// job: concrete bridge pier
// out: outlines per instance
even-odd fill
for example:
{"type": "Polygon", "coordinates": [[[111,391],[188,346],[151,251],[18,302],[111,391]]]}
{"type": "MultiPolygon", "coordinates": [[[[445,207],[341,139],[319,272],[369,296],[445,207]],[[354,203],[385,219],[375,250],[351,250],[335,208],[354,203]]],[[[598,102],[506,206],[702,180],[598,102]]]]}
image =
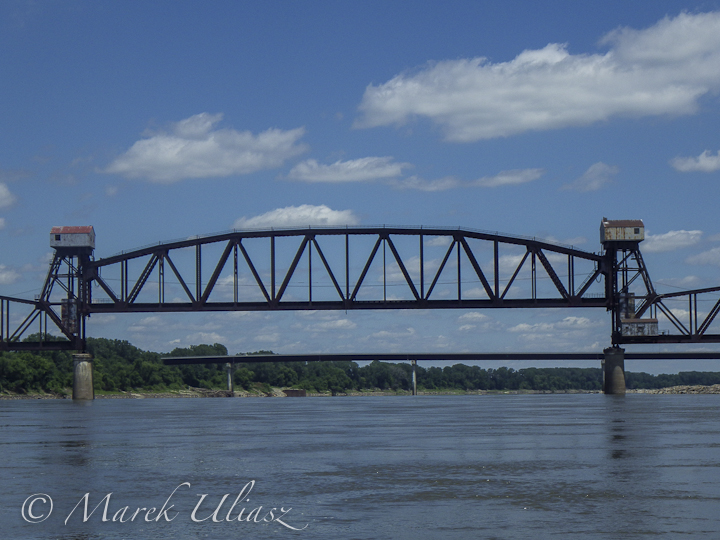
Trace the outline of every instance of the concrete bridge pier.
{"type": "Polygon", "coordinates": [[[417,395],[417,379],[416,374],[417,360],[413,359],[411,360],[412,370],[412,394],[413,396],[417,395]]]}
{"type": "Polygon", "coordinates": [[[73,391],[72,400],[94,400],[93,371],[92,355],[85,353],[73,353],[73,391]]]}
{"type": "Polygon", "coordinates": [[[624,395],[626,392],[624,366],[625,352],[624,348],[614,347],[604,349],[603,372],[603,392],[606,394],[617,394],[624,395]]]}
{"type": "Polygon", "coordinates": [[[234,367],[234,363],[226,362],[227,380],[227,386],[228,392],[231,392],[231,397],[234,390],[234,383],[233,379],[234,367]]]}

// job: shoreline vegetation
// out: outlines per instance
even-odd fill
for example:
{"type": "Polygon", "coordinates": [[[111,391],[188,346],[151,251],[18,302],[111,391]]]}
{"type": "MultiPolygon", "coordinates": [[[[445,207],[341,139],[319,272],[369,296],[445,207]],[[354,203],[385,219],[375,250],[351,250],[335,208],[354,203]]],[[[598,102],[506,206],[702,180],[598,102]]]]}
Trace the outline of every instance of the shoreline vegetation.
{"type": "MultiPolygon", "coordinates": [[[[200,345],[176,349],[166,354],[144,351],[125,341],[91,337],[87,342],[87,352],[93,357],[95,394],[97,399],[228,397],[225,363],[211,364],[165,365],[162,358],[189,356],[227,356],[229,351],[222,344],[200,345]]],[[[260,397],[285,396],[284,389],[299,391],[310,397],[341,396],[406,395],[411,393],[412,369],[411,364],[374,361],[362,366],[351,361],[321,362],[264,362],[235,363],[233,377],[234,397],[260,397]]],[[[484,369],[477,365],[454,364],[441,367],[416,367],[418,395],[446,395],[600,393],[602,385],[601,368],[554,367],[514,369],[510,368],[484,369]]],[[[43,351],[39,352],[5,352],[0,354],[0,399],[28,399],[63,398],[71,396],[73,361],[70,351],[43,351]]],[[[652,393],[675,394],[720,393],[720,372],[681,372],[677,374],[652,375],[645,373],[626,372],[627,393],[652,393]]],[[[271,350],[248,354],[272,354],[271,350]]]]}
{"type": "MultiPolygon", "coordinates": [[[[95,399],[130,399],[219,398],[227,397],[244,398],[285,398],[284,388],[271,388],[271,392],[251,391],[243,391],[211,390],[200,388],[190,388],[183,390],[162,392],[142,391],[125,391],[96,393],[95,399]]],[[[536,395],[559,394],[598,394],[602,391],[590,390],[570,390],[488,390],[460,391],[456,390],[418,391],[418,396],[465,395],[536,395]]],[[[628,389],[626,393],[631,394],[654,394],[679,395],[702,394],[720,394],[720,384],[707,386],[699,385],[683,385],[654,389],[628,389]]],[[[308,393],[303,397],[362,397],[385,396],[410,396],[411,392],[402,390],[394,391],[385,391],[376,389],[333,394],[332,392],[308,393]]],[[[7,393],[0,394],[0,400],[63,399],[72,399],[72,389],[68,388],[61,393],[29,393],[25,394],[7,393]]]]}

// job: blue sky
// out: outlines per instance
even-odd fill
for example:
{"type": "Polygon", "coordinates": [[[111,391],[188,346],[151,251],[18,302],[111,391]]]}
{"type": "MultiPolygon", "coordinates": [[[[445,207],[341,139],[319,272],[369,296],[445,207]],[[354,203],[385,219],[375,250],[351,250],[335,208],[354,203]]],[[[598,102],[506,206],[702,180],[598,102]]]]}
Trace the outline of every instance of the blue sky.
{"type": "MultiPolygon", "coordinates": [[[[600,219],[644,219],[648,239],[640,246],[659,292],[720,285],[720,225],[717,218],[720,184],[720,1],[492,2],[411,2],[166,2],[14,1],[0,2],[0,294],[30,298],[41,290],[49,256],[48,233],[56,225],[94,225],[97,235],[96,259],[154,242],[245,227],[321,224],[456,226],[545,238],[597,252],[600,219]]],[[[128,340],[142,348],[160,351],[202,342],[223,342],[232,353],[269,348],[277,352],[410,351],[598,351],[609,344],[609,316],[603,311],[546,310],[499,312],[306,313],[109,316],[90,318],[89,335],[128,340]]],[[[628,368],[653,372],[720,368],[714,363],[628,363],[628,368]]]]}

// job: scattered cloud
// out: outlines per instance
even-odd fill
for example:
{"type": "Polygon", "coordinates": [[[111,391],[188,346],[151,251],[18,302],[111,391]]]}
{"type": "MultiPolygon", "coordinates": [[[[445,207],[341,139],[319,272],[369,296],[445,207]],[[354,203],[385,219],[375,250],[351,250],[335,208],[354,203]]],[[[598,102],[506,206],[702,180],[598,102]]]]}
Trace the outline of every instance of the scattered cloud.
{"type": "Polygon", "coordinates": [[[580,177],[574,181],[564,185],[561,189],[566,190],[570,190],[582,192],[595,191],[600,189],[607,184],[611,183],[613,178],[619,171],[618,167],[608,165],[602,162],[598,162],[590,166],[586,172],[580,177]]]}
{"type": "Polygon", "coordinates": [[[717,247],[693,256],[691,256],[686,259],[686,263],[694,265],[711,265],[720,266],[720,247],[717,247]]]}
{"type": "Polygon", "coordinates": [[[410,327],[403,330],[382,330],[371,334],[371,338],[384,339],[389,339],[406,338],[414,336],[416,332],[414,328],[410,327]]]}
{"type": "Polygon", "coordinates": [[[673,167],[680,172],[712,172],[720,170],[720,150],[716,155],[712,155],[709,150],[706,150],[697,157],[677,157],[670,162],[673,167]]]}
{"type": "Polygon", "coordinates": [[[599,321],[593,321],[585,317],[580,317],[570,316],[564,318],[560,321],[556,322],[531,324],[523,323],[508,328],[509,333],[510,332],[536,334],[553,332],[559,330],[566,331],[577,331],[589,329],[600,325],[599,321]]]}
{"type": "Polygon", "coordinates": [[[152,134],[138,141],[126,152],[114,160],[103,172],[111,174],[118,174],[128,178],[142,178],[152,182],[169,184],[188,178],[222,177],[245,174],[281,166],[285,161],[306,151],[308,146],[297,143],[305,133],[304,127],[291,130],[269,129],[255,136],[249,131],[240,132],[233,129],[215,129],[216,124],[223,118],[222,114],[201,113],[171,125],[169,130],[152,134]]]}
{"type": "Polygon", "coordinates": [[[0,218],[0,230],[4,230],[6,226],[6,222],[5,218],[0,218]]]}
{"type": "Polygon", "coordinates": [[[497,187],[507,185],[513,185],[531,182],[541,177],[544,173],[543,169],[534,168],[530,169],[519,169],[503,171],[494,176],[480,178],[471,184],[483,187],[497,187]]]}
{"type": "Polygon", "coordinates": [[[431,192],[440,191],[463,187],[482,187],[491,188],[508,185],[514,185],[526,183],[533,181],[541,177],[544,173],[544,169],[534,168],[529,169],[519,169],[503,171],[493,176],[483,177],[473,181],[462,181],[453,177],[446,177],[439,179],[430,181],[414,176],[392,182],[392,186],[402,189],[414,189],[431,192]]]}
{"type": "Polygon", "coordinates": [[[6,184],[0,182],[0,208],[8,207],[12,205],[16,202],[16,198],[10,191],[6,184]]]}
{"type": "Polygon", "coordinates": [[[540,323],[532,324],[522,323],[509,328],[508,329],[509,332],[531,333],[544,332],[551,332],[556,326],[552,323],[540,323]]]}
{"type": "Polygon", "coordinates": [[[701,239],[703,232],[699,230],[692,230],[690,231],[682,230],[668,232],[663,234],[655,235],[647,234],[642,246],[642,251],[649,252],[663,252],[672,251],[697,244],[701,239]]]}
{"type": "Polygon", "coordinates": [[[644,116],[693,114],[697,109],[699,97],[720,90],[720,12],[694,14],[682,13],[673,18],[666,17],[647,29],[618,28],[601,39],[600,45],[610,47],[605,54],[571,54],[564,44],[552,43],[541,49],[523,51],[510,61],[494,63],[483,57],[435,62],[414,71],[400,74],[380,85],[368,85],[359,106],[360,115],[353,125],[362,128],[403,124],[416,116],[427,117],[442,127],[448,141],[467,142],[508,136],[520,133],[587,125],[619,116],[640,117],[644,116]]]}
{"type": "Polygon", "coordinates": [[[474,311],[476,312],[469,312],[462,315],[457,319],[460,321],[470,321],[475,322],[488,320],[489,318],[488,316],[482,313],[474,311]]]}
{"type": "Polygon", "coordinates": [[[435,180],[426,180],[416,176],[412,176],[407,178],[392,181],[391,185],[396,188],[401,189],[412,189],[429,192],[443,191],[461,186],[463,183],[457,179],[452,177],[447,177],[435,180]]]}
{"type": "Polygon", "coordinates": [[[600,323],[597,321],[593,321],[585,317],[568,316],[570,317],[566,317],[556,325],[559,328],[569,330],[569,329],[576,330],[591,328],[599,325],[600,323]]]}
{"type": "Polygon", "coordinates": [[[233,228],[238,229],[245,229],[274,227],[278,228],[291,227],[318,226],[334,226],[355,225],[360,222],[351,210],[333,210],[325,205],[313,206],[315,205],[304,205],[279,208],[251,218],[243,217],[235,221],[233,228]]]}
{"type": "Polygon", "coordinates": [[[21,276],[17,271],[4,265],[0,265],[0,285],[10,285],[15,283],[20,280],[21,276]]]}
{"type": "Polygon", "coordinates": [[[188,334],[186,338],[186,342],[193,343],[220,343],[226,341],[226,337],[216,332],[197,332],[192,334],[188,334]]]}
{"type": "Polygon", "coordinates": [[[281,337],[280,333],[276,332],[264,334],[259,334],[254,337],[254,341],[260,343],[267,343],[271,344],[280,342],[281,337]]]}
{"type": "Polygon", "coordinates": [[[348,319],[338,319],[334,320],[316,323],[307,328],[307,330],[312,331],[330,331],[349,330],[354,329],[358,326],[356,323],[348,319]]]}
{"type": "Polygon", "coordinates": [[[402,163],[394,162],[392,157],[367,157],[358,159],[345,161],[338,161],[329,165],[319,164],[314,158],[304,161],[295,166],[288,174],[288,178],[308,182],[322,182],[337,183],[370,181],[380,179],[394,178],[403,175],[402,170],[412,166],[408,163],[402,163]]]}

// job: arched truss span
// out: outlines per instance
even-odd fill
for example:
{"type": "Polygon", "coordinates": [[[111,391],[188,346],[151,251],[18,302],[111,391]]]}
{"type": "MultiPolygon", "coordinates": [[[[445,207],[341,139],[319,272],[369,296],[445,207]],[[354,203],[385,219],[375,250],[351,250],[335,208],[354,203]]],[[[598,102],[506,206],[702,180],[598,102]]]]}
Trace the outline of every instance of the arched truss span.
{"type": "Polygon", "coordinates": [[[84,349],[86,318],[95,313],[308,310],[602,307],[612,312],[612,344],[653,343],[720,342],[716,319],[720,311],[720,287],[664,294],[655,291],[636,242],[609,243],[603,253],[592,253],[535,239],[460,229],[375,227],[240,231],[158,244],[94,261],[91,252],[72,249],[56,250],[42,293],[33,301],[0,297],[0,349],[84,349]],[[675,331],[639,332],[648,325],[657,327],[658,318],[671,322],[675,331]],[[58,328],[62,336],[55,335],[47,329],[58,328]]]}
{"type": "Polygon", "coordinates": [[[139,312],[397,309],[576,307],[609,307],[602,278],[605,271],[604,256],[532,239],[458,229],[382,228],[319,228],[234,232],[155,245],[86,263],[82,279],[89,297],[83,300],[84,313],[139,312]]]}

